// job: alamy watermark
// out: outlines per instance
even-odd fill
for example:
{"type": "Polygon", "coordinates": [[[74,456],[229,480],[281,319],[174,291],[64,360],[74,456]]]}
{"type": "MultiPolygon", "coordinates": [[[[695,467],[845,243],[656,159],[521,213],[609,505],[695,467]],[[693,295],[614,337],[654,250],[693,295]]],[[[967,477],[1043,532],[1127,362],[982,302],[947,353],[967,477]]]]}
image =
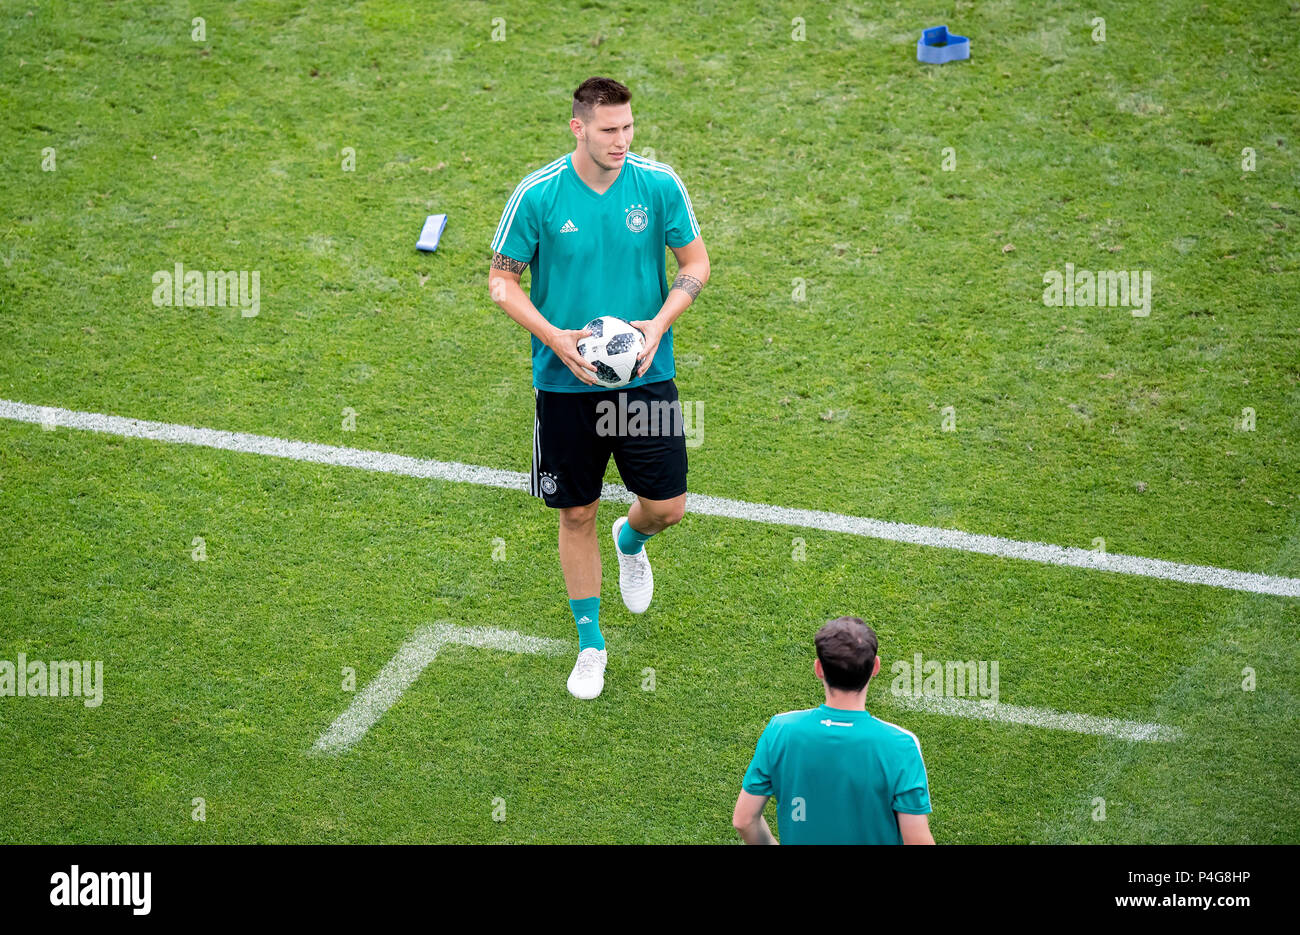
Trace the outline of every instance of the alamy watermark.
{"type": "Polygon", "coordinates": [[[648,437],[685,435],[686,447],[699,447],[703,441],[703,402],[699,401],[629,400],[627,392],[619,392],[616,400],[602,399],[596,405],[596,435],[603,437],[648,437]]]}
{"type": "Polygon", "coordinates": [[[240,307],[242,317],[256,317],[260,310],[260,270],[216,271],[185,270],[182,263],[176,262],[173,271],[161,270],[155,272],[151,278],[155,286],[152,298],[154,306],[191,307],[195,306],[218,307],[240,307]]]}
{"type": "Polygon", "coordinates": [[[1074,264],[1066,263],[1064,272],[1049,270],[1043,274],[1043,302],[1045,306],[1066,307],[1094,306],[1131,307],[1133,317],[1146,317],[1150,315],[1152,295],[1152,272],[1148,270],[1075,270],[1074,264]]]}
{"type": "Polygon", "coordinates": [[[98,707],[103,701],[103,661],[28,661],[26,653],[18,653],[16,662],[0,659],[0,697],[83,697],[85,707],[98,707]]]}
{"type": "Polygon", "coordinates": [[[894,696],[915,698],[928,697],[961,698],[977,698],[986,705],[997,705],[999,697],[999,664],[998,660],[960,661],[925,660],[919,651],[909,660],[897,660],[890,667],[894,676],[890,691],[894,696]]]}
{"type": "Polygon", "coordinates": [[[49,900],[53,907],[129,907],[134,915],[141,916],[150,914],[152,872],[104,872],[82,871],[78,864],[72,864],[68,872],[56,872],[50,877],[51,889],[49,900]]]}

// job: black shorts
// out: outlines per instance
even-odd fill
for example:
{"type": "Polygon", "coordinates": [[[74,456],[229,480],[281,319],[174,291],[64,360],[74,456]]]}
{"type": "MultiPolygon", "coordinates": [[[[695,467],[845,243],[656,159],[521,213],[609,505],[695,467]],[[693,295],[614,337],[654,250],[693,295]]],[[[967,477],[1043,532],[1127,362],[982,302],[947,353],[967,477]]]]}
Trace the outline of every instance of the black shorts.
{"type": "Polygon", "coordinates": [[[537,391],[531,483],[531,493],[542,498],[547,506],[561,508],[586,505],[600,498],[605,473],[611,453],[627,490],[650,500],[668,500],[686,492],[687,454],[682,412],[675,383],[670,379],[627,389],[575,392],[537,391]]]}

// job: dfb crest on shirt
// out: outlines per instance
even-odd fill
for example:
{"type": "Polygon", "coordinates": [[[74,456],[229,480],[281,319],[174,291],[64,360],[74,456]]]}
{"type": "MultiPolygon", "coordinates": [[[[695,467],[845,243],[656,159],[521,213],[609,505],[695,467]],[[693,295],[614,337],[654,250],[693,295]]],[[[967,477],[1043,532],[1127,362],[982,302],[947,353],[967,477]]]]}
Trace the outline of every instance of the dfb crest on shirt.
{"type": "Polygon", "coordinates": [[[639,204],[634,204],[625,209],[626,217],[626,222],[628,229],[634,233],[639,233],[648,227],[648,218],[645,209],[646,206],[639,204]]]}

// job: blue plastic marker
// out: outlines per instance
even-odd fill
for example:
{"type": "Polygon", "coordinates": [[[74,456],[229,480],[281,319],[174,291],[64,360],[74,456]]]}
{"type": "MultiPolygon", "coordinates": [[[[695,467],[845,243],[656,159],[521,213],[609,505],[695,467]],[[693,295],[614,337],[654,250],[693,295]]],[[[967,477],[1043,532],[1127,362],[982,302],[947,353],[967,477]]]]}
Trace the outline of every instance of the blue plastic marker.
{"type": "Polygon", "coordinates": [[[949,34],[947,25],[926,28],[917,43],[917,61],[930,64],[941,64],[949,62],[968,59],[970,55],[970,42],[968,37],[949,34]]]}
{"type": "Polygon", "coordinates": [[[428,216],[422,230],[416,246],[418,250],[429,252],[436,251],[440,237],[445,227],[447,216],[442,214],[428,216]]]}

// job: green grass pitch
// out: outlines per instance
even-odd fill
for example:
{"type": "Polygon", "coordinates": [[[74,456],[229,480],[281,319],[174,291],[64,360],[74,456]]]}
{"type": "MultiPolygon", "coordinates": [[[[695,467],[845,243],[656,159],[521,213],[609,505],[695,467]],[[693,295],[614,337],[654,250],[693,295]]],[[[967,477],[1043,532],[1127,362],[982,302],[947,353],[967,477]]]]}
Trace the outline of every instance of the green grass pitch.
{"type": "MultiPolygon", "coordinates": [[[[680,396],[703,404],[703,445],[690,451],[692,492],[1087,548],[1292,577],[1300,576],[1300,211],[1295,98],[1300,5],[1269,2],[807,4],[777,11],[764,4],[510,4],[72,3],[0,1],[0,399],[526,471],[532,447],[527,337],[488,298],[489,242],[506,199],[521,176],[572,149],[568,100],[583,78],[607,74],[632,88],[636,152],[651,150],[686,181],[712,262],[712,280],[676,328],[680,396]],[[261,311],[154,306],[152,274],[180,262],[190,269],[260,271],[261,311]],[[1043,275],[1066,268],[1152,272],[1152,310],[1044,305],[1043,275]],[[922,67],[913,50],[922,28],[944,22],[973,41],[969,62],[922,67]],[[412,249],[425,214],[450,215],[436,255],[412,249]]],[[[1296,842],[1300,837],[1300,601],[693,514],[650,544],[658,587],[651,611],[635,618],[622,608],[607,537],[602,621],[611,652],[604,695],[579,704],[563,688],[572,659],[448,646],[358,744],[337,756],[313,755],[313,741],[349,704],[344,668],[364,687],[418,627],[442,620],[576,642],[555,551],[556,516],[522,493],[0,421],[0,659],[103,660],[105,700],[0,697],[0,842],[735,842],[729,814],[759,731],[773,713],[820,703],[810,637],[824,619],[855,613],[879,630],[883,659],[998,660],[1003,703],[1175,725],[1182,740],[1147,744],[904,710],[881,674],[867,708],[919,735],[928,767],[938,842],[1296,842]]],[[[602,537],[624,506],[601,507],[602,537]]]]}

